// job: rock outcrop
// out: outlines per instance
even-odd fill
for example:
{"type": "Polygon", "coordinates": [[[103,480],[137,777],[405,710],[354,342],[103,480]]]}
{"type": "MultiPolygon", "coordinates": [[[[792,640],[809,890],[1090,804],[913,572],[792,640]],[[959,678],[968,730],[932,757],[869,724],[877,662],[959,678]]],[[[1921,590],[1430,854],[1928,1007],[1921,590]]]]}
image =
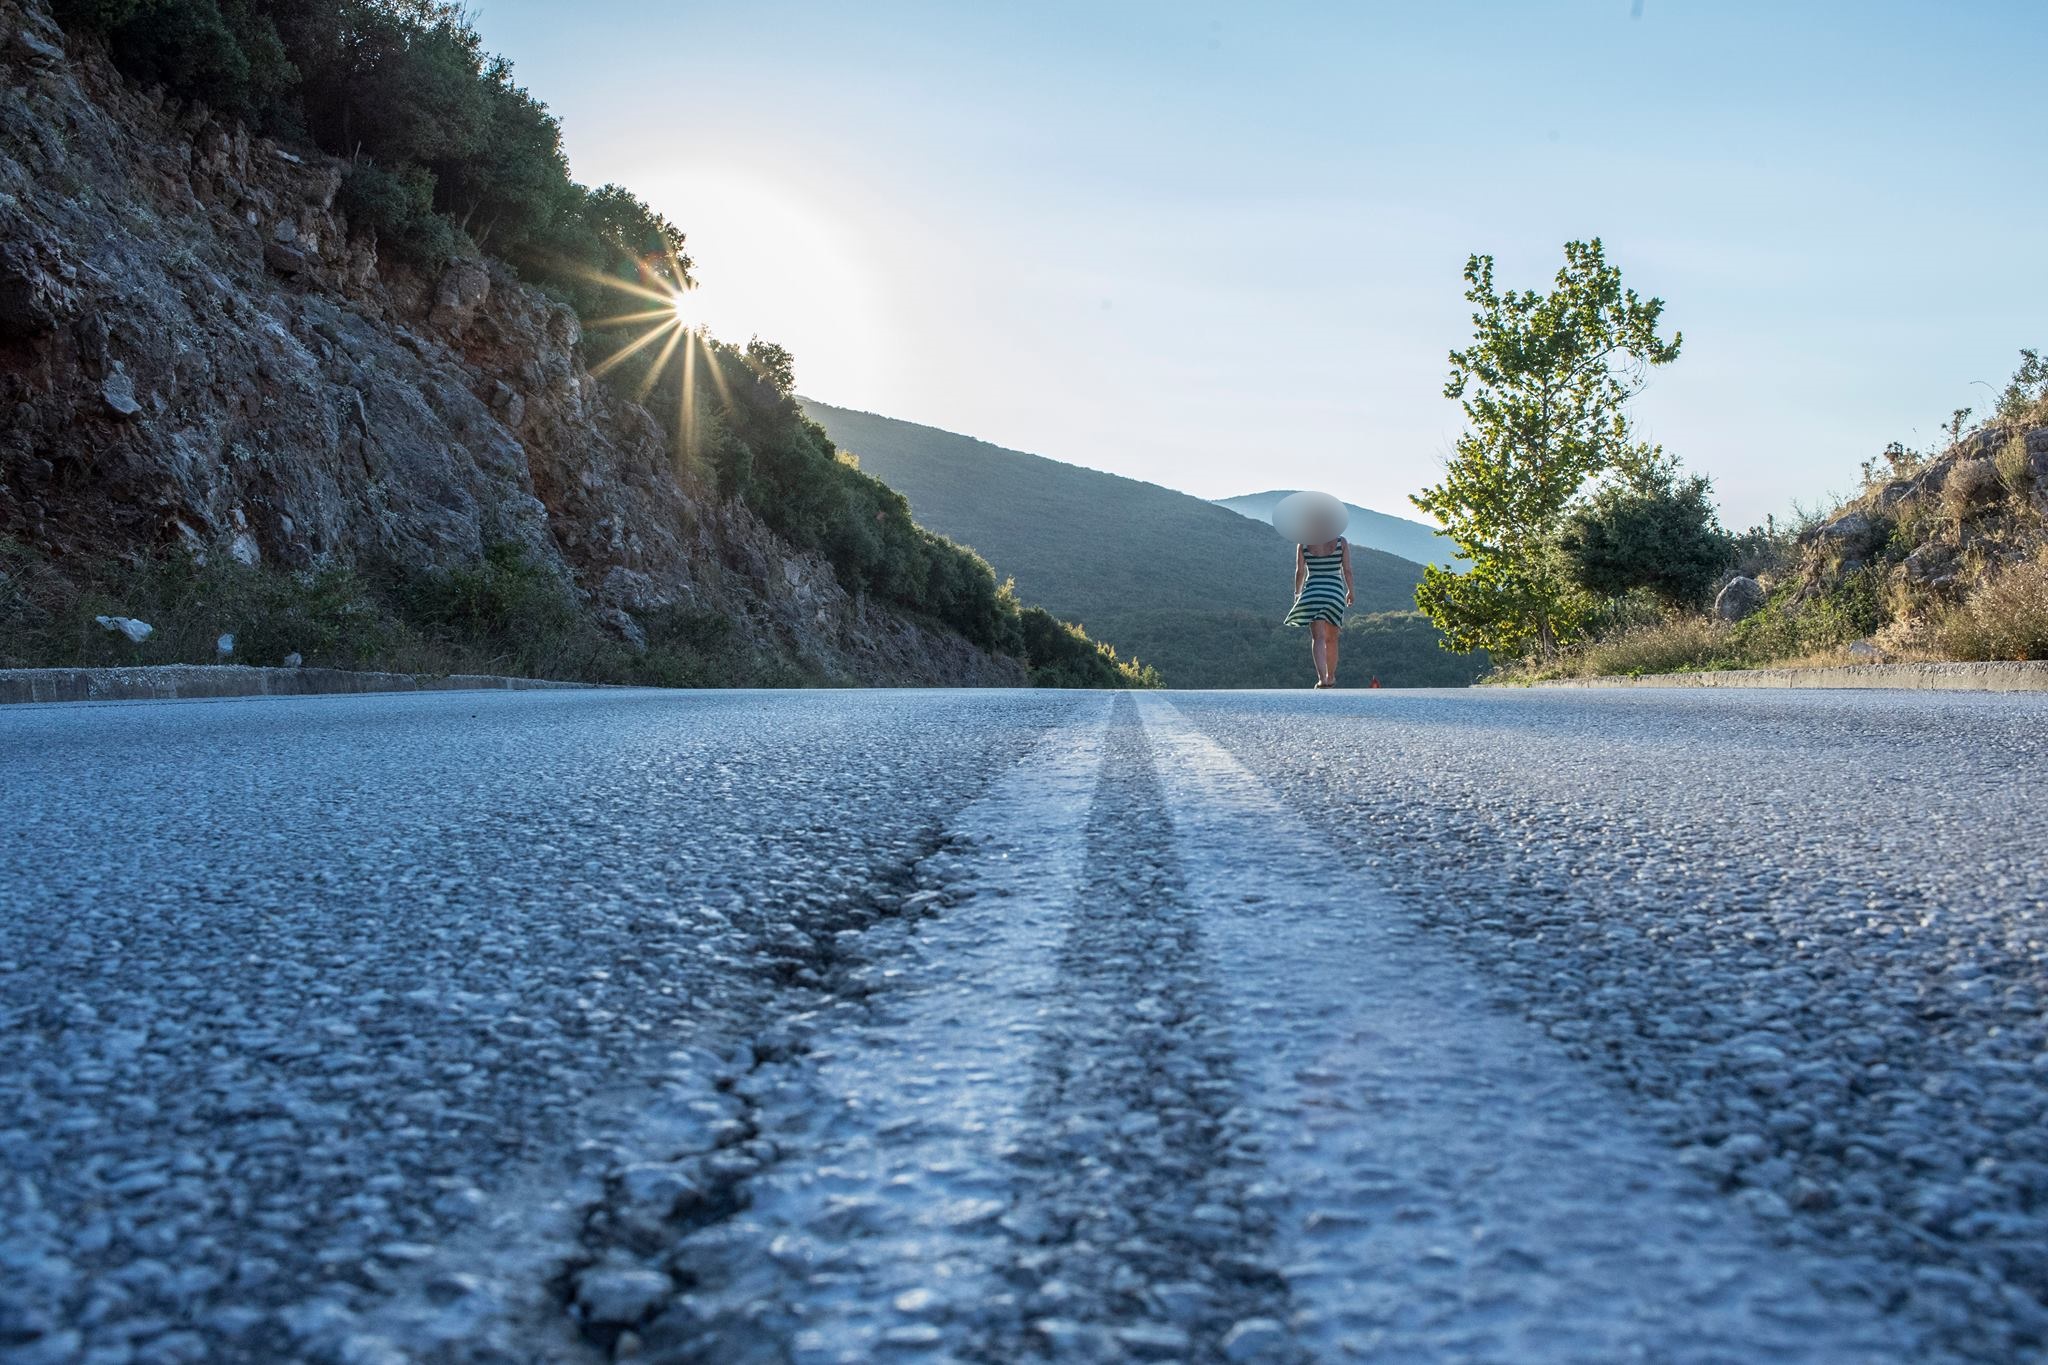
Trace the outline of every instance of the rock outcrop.
{"type": "Polygon", "coordinates": [[[1827,596],[1859,575],[1875,575],[1885,620],[1870,650],[1907,653],[1928,648],[1927,630],[1944,611],[1968,599],[1981,584],[2005,569],[2048,553],[2042,528],[2048,525],[2048,426],[2004,419],[1965,435],[1936,457],[1893,459],[1894,473],[1802,534],[1790,576],[1795,604],[1827,596]]]}
{"type": "Polygon", "coordinates": [[[759,649],[802,660],[824,677],[850,682],[1022,683],[1021,665],[842,591],[827,563],[791,549],[742,506],[718,501],[673,469],[659,424],[590,376],[580,358],[578,319],[492,261],[458,260],[425,275],[390,262],[336,210],[343,163],[248,136],[244,129],[130,86],[89,46],[71,50],[43,0],[0,0],[0,533],[72,559],[177,547],[280,568],[375,562],[419,570],[478,560],[489,546],[510,542],[572,584],[595,617],[632,642],[645,612],[678,606],[725,615],[759,649]]]}

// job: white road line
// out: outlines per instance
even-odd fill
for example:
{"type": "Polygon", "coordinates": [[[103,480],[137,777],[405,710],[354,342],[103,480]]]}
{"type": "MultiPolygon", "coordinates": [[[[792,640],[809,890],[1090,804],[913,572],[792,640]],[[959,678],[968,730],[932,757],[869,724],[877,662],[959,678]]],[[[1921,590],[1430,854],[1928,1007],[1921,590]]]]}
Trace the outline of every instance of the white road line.
{"type": "Polygon", "coordinates": [[[1237,1048],[1268,1170],[1279,1238],[1273,1252],[1291,1288],[1296,1338],[1320,1361],[1882,1361],[1911,1347],[1901,1325],[1863,1304],[1825,1301],[1809,1280],[1807,1254],[1775,1247],[1751,1218],[1679,1169],[1669,1148],[1628,1114],[1622,1100],[1533,1026],[1488,1006],[1483,981],[1429,941],[1394,901],[1339,861],[1251,773],[1190,724],[1166,698],[1140,699],[1190,895],[1210,913],[1205,928],[1238,1029],[1237,1048]]]}
{"type": "MultiPolygon", "coordinates": [[[[684,1252],[708,1283],[681,1299],[681,1310],[706,1324],[698,1340],[716,1359],[752,1340],[738,1322],[761,1305],[775,1305],[763,1326],[801,1364],[868,1361],[893,1347],[914,1350],[921,1361],[946,1360],[940,1346],[968,1335],[943,1323],[981,1318],[1006,1290],[996,1275],[1011,1259],[1011,1239],[998,1220],[1016,1203],[1018,1173],[1007,1157],[1030,1130],[1026,1113],[1041,1015],[1057,980],[1055,956],[1083,868],[1086,830],[1110,707],[1106,700],[1051,736],[949,827],[952,849],[928,861],[962,903],[908,925],[886,923],[866,932],[901,939],[865,944],[876,986],[871,1013],[849,1029],[820,1028],[806,1063],[779,1094],[761,1096],[761,1131],[785,1149],[782,1160],[747,1183],[750,1207],[705,1237],[700,1260],[684,1252]]],[[[650,1328],[649,1346],[661,1347],[659,1322],[650,1328]]]]}

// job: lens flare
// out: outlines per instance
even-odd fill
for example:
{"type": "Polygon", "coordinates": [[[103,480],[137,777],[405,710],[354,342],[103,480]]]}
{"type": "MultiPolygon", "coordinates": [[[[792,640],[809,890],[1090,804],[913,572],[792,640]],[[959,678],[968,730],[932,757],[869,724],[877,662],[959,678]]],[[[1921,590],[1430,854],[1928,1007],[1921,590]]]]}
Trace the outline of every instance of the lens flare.
{"type": "Polygon", "coordinates": [[[701,324],[692,325],[690,292],[695,286],[682,259],[672,250],[640,260],[637,281],[585,269],[578,274],[649,306],[590,322],[591,331],[643,330],[591,368],[592,377],[601,377],[653,347],[659,347],[635,389],[635,400],[644,400],[659,383],[671,360],[680,352],[681,378],[676,430],[679,459],[694,455],[696,444],[696,371],[700,358],[722,400],[731,400],[715,357],[709,353],[710,339],[701,324]]]}

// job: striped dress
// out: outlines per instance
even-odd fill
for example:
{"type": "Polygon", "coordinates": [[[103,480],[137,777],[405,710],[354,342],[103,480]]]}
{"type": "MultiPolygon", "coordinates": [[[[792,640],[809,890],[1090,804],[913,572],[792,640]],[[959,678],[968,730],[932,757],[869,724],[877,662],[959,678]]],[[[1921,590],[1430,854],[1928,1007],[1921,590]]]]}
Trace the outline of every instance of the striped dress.
{"type": "Polygon", "coordinates": [[[1344,541],[1340,538],[1334,551],[1322,555],[1303,550],[1307,568],[1307,574],[1300,592],[1285,619],[1287,626],[1302,626],[1314,621],[1324,621],[1341,627],[1346,609],[1346,591],[1343,572],[1344,541]]]}

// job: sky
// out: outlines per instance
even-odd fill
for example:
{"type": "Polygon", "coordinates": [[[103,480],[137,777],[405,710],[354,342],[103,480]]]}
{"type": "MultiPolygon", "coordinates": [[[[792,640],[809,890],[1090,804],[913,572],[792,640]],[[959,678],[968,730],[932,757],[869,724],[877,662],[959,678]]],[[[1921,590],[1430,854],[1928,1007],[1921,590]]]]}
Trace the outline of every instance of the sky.
{"type": "Polygon", "coordinates": [[[1741,527],[1854,489],[1859,464],[1892,440],[1925,444],[1958,406],[1985,408],[2026,347],[2048,346],[2048,194],[2038,82],[2048,23],[2044,0],[1414,0],[1409,4],[1160,0],[753,3],[479,0],[470,10],[486,42],[561,119],[575,177],[623,183],[685,229],[701,286],[691,304],[716,336],[777,340],[794,352],[800,393],[1212,497],[1283,487],[1317,487],[1368,507],[1416,517],[1407,495],[1435,480],[1463,425],[1443,393],[1447,352],[1470,337],[1460,271],[1472,252],[1493,254],[1503,287],[1547,288],[1569,239],[1599,236],[1630,287],[1661,298],[1684,349],[1632,405],[1639,432],[1714,481],[1727,523],[1741,527]]]}

